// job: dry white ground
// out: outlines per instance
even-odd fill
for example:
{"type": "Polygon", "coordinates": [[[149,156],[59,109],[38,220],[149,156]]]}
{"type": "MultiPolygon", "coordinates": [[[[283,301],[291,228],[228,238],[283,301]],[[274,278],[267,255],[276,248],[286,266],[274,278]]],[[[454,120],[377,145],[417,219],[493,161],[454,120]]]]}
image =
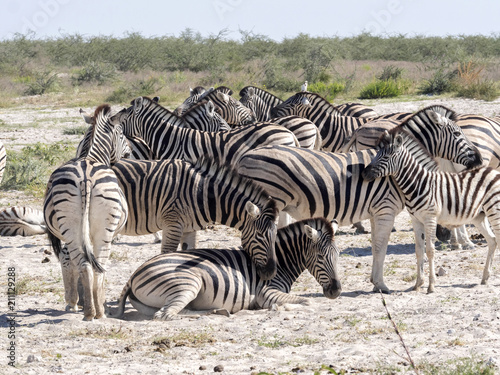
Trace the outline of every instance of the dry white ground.
{"type": "MultiPolygon", "coordinates": [[[[30,374],[61,373],[86,374],[203,374],[221,370],[224,374],[295,373],[312,374],[324,365],[351,373],[372,373],[411,372],[404,349],[388,318],[380,294],[372,293],[369,279],[372,261],[369,235],[354,235],[351,228],[342,228],[335,238],[342,253],[339,266],[343,291],[339,299],[327,300],[321,293],[321,288],[309,274],[305,273],[294,286],[293,293],[312,298],[311,306],[289,311],[243,311],[228,318],[221,316],[187,317],[168,322],[145,320],[128,303],[124,320],[102,319],[91,323],[82,321],[82,314],[65,312],[60,267],[54,255],[46,254],[51,249],[45,236],[0,238],[0,323],[1,373],[30,374]],[[7,279],[9,267],[15,268],[15,283],[24,292],[15,298],[15,315],[8,315],[7,279]],[[8,319],[15,316],[15,368],[7,366],[10,344],[8,319]]],[[[415,363],[419,365],[427,363],[446,366],[447,361],[465,357],[500,365],[500,273],[497,254],[489,286],[479,285],[487,250],[483,243],[477,242],[475,250],[450,250],[445,244],[437,250],[437,266],[446,270],[445,275],[438,277],[436,293],[429,294],[411,291],[416,270],[412,230],[408,215],[403,213],[396,220],[397,231],[392,233],[385,265],[385,280],[394,293],[385,296],[386,303],[415,363]]],[[[82,125],[77,108],[63,109],[21,107],[0,111],[0,138],[9,151],[38,141],[51,143],[64,138],[76,143],[80,137],[62,135],[63,128],[82,125]]],[[[129,276],[143,262],[160,251],[151,236],[123,237],[113,248],[106,275],[106,295],[108,301],[115,302],[129,276]]],[[[499,101],[491,103],[454,99],[373,104],[378,113],[416,110],[431,104],[444,104],[462,113],[498,114],[499,101]]],[[[239,239],[237,231],[219,226],[204,232],[200,247],[222,247],[238,245],[239,239]]],[[[29,204],[40,209],[42,203],[15,191],[0,191],[0,206],[29,204]]]]}

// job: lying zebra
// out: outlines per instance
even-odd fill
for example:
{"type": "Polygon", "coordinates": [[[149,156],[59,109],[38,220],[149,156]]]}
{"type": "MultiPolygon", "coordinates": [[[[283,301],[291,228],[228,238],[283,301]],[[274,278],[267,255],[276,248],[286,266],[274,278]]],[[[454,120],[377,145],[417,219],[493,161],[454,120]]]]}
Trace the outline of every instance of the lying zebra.
{"type": "MultiPolygon", "coordinates": [[[[406,138],[411,137],[406,131],[396,128],[389,132],[385,131],[379,142],[377,154],[369,165],[363,170],[362,175],[365,180],[370,181],[386,176],[391,176],[405,196],[405,205],[409,212],[421,223],[419,228],[415,227],[415,232],[425,230],[425,248],[429,263],[429,282],[428,293],[434,292],[435,284],[434,253],[434,235],[437,223],[453,228],[468,223],[474,223],[488,243],[488,253],[481,283],[486,284],[490,275],[491,265],[497,245],[495,237],[500,238],[500,172],[490,168],[479,168],[458,173],[434,172],[425,168],[404,145],[406,138]],[[490,230],[487,219],[491,226],[490,230]]],[[[424,238],[415,235],[417,263],[417,278],[415,287],[417,291],[423,284],[424,238]]],[[[414,226],[419,222],[413,220],[414,226]]],[[[425,148],[420,144],[421,150],[425,148]]]]}
{"type": "Polygon", "coordinates": [[[337,267],[339,252],[334,242],[334,229],[331,223],[321,217],[297,222],[278,231],[276,241],[276,253],[278,261],[277,275],[271,280],[265,281],[260,278],[248,255],[243,250],[195,249],[155,256],[139,267],[130,278],[123,290],[118,303],[118,309],[112,312],[108,311],[107,317],[119,318],[123,316],[127,296],[133,306],[142,314],[163,320],[171,320],[179,313],[195,310],[199,313],[235,313],[243,309],[260,309],[269,308],[273,305],[294,304],[309,304],[309,299],[288,294],[294,281],[306,268],[313,275],[323,288],[323,292],[327,298],[335,299],[340,295],[341,287],[337,267]]]}
{"type": "Polygon", "coordinates": [[[29,207],[19,206],[14,206],[0,210],[0,236],[30,236],[47,233],[43,212],[40,210],[29,207]]]}

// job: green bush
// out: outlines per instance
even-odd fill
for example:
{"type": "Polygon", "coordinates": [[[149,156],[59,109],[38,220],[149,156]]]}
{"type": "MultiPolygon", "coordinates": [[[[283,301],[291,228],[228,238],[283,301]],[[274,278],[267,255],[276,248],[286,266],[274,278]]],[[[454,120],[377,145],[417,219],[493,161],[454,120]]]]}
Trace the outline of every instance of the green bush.
{"type": "Polygon", "coordinates": [[[114,103],[118,104],[123,103],[128,103],[133,99],[133,95],[132,91],[128,88],[121,86],[113,91],[112,93],[105,98],[105,101],[113,104],[114,103]]]}
{"type": "Polygon", "coordinates": [[[499,92],[497,87],[495,83],[486,79],[481,81],[473,82],[462,85],[457,83],[457,96],[462,97],[474,99],[479,99],[489,101],[493,101],[499,96],[499,92]]]}
{"type": "Polygon", "coordinates": [[[346,87],[345,84],[339,82],[335,82],[328,84],[321,82],[315,82],[308,85],[308,91],[317,93],[319,94],[329,101],[331,101],[340,93],[344,91],[346,87]]]}
{"type": "Polygon", "coordinates": [[[2,189],[10,189],[30,191],[35,195],[43,196],[50,173],[54,170],[57,165],[74,157],[75,149],[68,145],[60,143],[55,143],[50,145],[39,143],[34,145],[25,147],[19,152],[7,151],[7,162],[2,184],[2,189]]]}
{"type": "Polygon", "coordinates": [[[383,81],[394,80],[398,80],[402,78],[403,69],[397,67],[393,65],[389,65],[385,67],[384,66],[382,73],[376,78],[379,80],[383,81]]]}
{"type": "Polygon", "coordinates": [[[25,90],[25,95],[42,95],[45,93],[53,91],[57,89],[58,81],[58,74],[48,70],[44,71],[37,71],[33,72],[31,76],[24,77],[27,87],[25,90]]]}
{"type": "Polygon", "coordinates": [[[367,99],[386,98],[397,97],[403,92],[397,82],[393,80],[383,81],[378,80],[371,83],[364,87],[361,92],[359,96],[360,99],[367,99]]]}
{"type": "Polygon", "coordinates": [[[74,85],[80,85],[84,83],[96,82],[99,86],[110,81],[116,76],[116,70],[112,65],[93,61],[91,61],[76,72],[72,77],[72,81],[74,85]]]}
{"type": "Polygon", "coordinates": [[[423,94],[432,95],[437,95],[448,92],[454,91],[456,78],[457,78],[457,70],[449,71],[444,71],[444,69],[438,69],[432,76],[429,80],[424,81],[421,85],[419,89],[419,93],[423,94]]]}

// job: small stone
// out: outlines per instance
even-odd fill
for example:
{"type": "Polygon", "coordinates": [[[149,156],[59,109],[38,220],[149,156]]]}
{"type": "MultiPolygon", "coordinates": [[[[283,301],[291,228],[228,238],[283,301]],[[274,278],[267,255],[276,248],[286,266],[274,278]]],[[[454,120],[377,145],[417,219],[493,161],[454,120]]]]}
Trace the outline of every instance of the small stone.
{"type": "Polygon", "coordinates": [[[224,370],[224,366],[222,365],[218,365],[214,367],[214,372],[223,372],[224,370]]]}
{"type": "Polygon", "coordinates": [[[47,257],[46,257],[40,262],[42,263],[46,263],[50,262],[50,259],[47,257]]]}
{"type": "Polygon", "coordinates": [[[48,250],[49,249],[44,249],[44,254],[48,255],[52,255],[53,254],[52,251],[48,250]]]}
{"type": "Polygon", "coordinates": [[[473,319],[473,321],[478,321],[481,315],[480,314],[476,314],[473,319]]]}
{"type": "Polygon", "coordinates": [[[451,335],[455,334],[455,330],[453,329],[449,329],[447,332],[448,335],[451,335]]]}
{"type": "Polygon", "coordinates": [[[199,370],[203,370],[201,371],[206,370],[206,366],[205,365],[201,365],[199,368],[199,370]]]}
{"type": "Polygon", "coordinates": [[[358,262],[355,267],[356,268],[361,268],[362,266],[363,265],[359,262],[358,262]]]}
{"type": "Polygon", "coordinates": [[[28,363],[39,362],[41,361],[41,357],[39,356],[33,355],[35,354],[30,354],[29,356],[28,354],[27,360],[26,362],[28,363]]]}
{"type": "Polygon", "coordinates": [[[444,276],[448,273],[447,272],[443,267],[439,267],[437,272],[436,275],[439,276],[444,276]]]}

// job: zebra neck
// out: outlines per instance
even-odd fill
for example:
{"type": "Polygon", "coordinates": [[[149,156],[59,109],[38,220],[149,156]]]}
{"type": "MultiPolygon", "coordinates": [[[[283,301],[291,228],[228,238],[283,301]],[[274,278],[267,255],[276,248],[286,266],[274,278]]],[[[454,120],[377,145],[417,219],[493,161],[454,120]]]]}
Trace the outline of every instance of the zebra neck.
{"type": "Polygon", "coordinates": [[[189,129],[181,128],[181,127],[164,122],[164,123],[147,126],[149,125],[143,122],[142,131],[140,135],[142,137],[153,153],[159,159],[182,159],[184,156],[184,144],[187,138],[189,129]]]}
{"type": "Polygon", "coordinates": [[[411,201],[415,199],[417,195],[421,195],[422,193],[430,188],[429,177],[432,177],[433,173],[427,170],[418,162],[414,159],[412,155],[407,152],[401,156],[401,164],[398,169],[398,170],[393,176],[396,182],[408,201],[411,201]]]}
{"type": "Polygon", "coordinates": [[[93,126],[88,145],[88,149],[85,154],[85,150],[82,150],[82,153],[85,158],[96,161],[109,166],[110,165],[111,143],[111,138],[110,134],[111,130],[108,126],[97,124],[93,126]]]}
{"type": "Polygon", "coordinates": [[[294,233],[290,233],[284,234],[281,230],[277,232],[276,246],[275,248],[277,260],[277,275],[271,280],[270,285],[275,286],[284,291],[289,292],[293,284],[297,279],[307,268],[306,264],[305,255],[301,248],[307,248],[308,238],[301,238],[294,233]]]}

